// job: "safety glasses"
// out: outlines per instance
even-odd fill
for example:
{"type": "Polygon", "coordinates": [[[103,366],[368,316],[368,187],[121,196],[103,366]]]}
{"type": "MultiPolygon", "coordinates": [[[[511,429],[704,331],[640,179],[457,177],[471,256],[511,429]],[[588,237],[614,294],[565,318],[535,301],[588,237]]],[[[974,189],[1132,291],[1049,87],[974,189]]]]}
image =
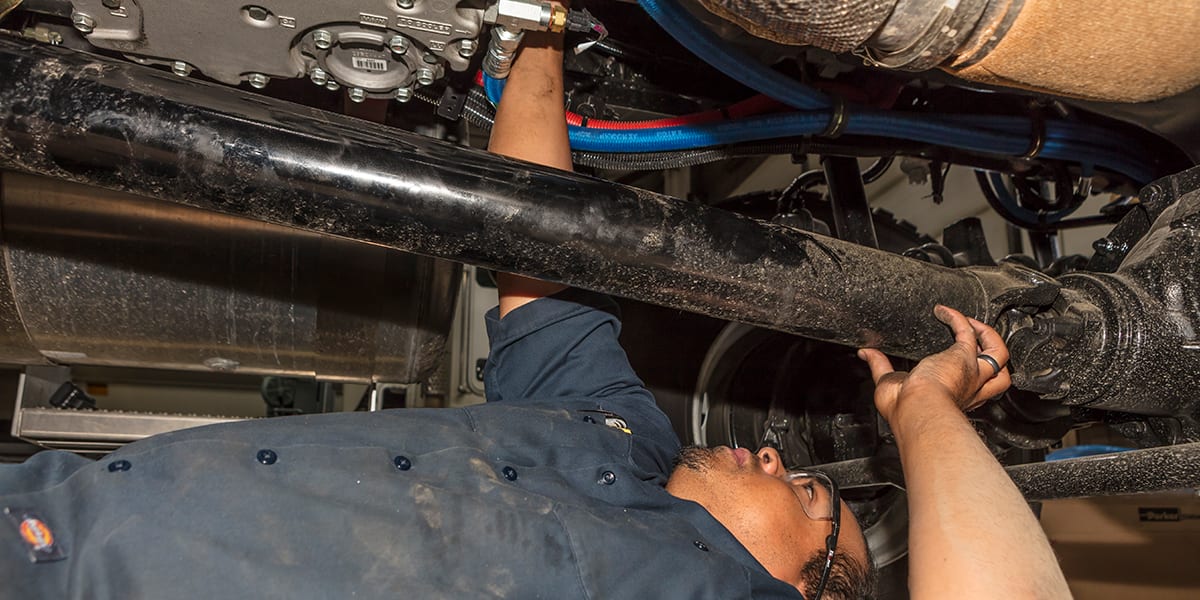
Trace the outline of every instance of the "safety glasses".
{"type": "Polygon", "coordinates": [[[826,552],[825,563],[814,594],[809,600],[819,600],[827,583],[832,567],[840,531],[841,502],[839,489],[836,483],[826,475],[818,471],[795,470],[788,473],[785,479],[792,487],[806,515],[814,521],[829,521],[832,530],[825,538],[826,552]]]}

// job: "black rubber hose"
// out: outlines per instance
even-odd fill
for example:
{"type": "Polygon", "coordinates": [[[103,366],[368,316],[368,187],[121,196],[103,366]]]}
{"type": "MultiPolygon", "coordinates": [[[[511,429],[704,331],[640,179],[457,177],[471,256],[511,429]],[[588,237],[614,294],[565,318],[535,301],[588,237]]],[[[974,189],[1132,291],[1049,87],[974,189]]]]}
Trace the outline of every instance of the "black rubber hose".
{"type": "Polygon", "coordinates": [[[1101,215],[1064,220],[1053,222],[1039,222],[1029,221],[1016,215],[1000,200],[987,177],[986,173],[976,170],[975,175],[980,188],[988,204],[1006,221],[1018,227],[1035,232],[1054,232],[1059,230],[1109,224],[1115,224],[1120,218],[1109,215],[1101,215]]]}
{"type": "Polygon", "coordinates": [[[862,179],[864,184],[872,183],[884,175],[890,168],[894,161],[894,156],[882,156],[868,168],[862,172],[862,179]]]}
{"type": "Polygon", "coordinates": [[[715,148],[645,153],[623,153],[573,152],[573,158],[576,164],[601,169],[634,171],[641,170],[659,170],[695,166],[736,158],[790,154],[797,151],[802,144],[796,143],[776,143],[772,144],[747,144],[715,148]]]}

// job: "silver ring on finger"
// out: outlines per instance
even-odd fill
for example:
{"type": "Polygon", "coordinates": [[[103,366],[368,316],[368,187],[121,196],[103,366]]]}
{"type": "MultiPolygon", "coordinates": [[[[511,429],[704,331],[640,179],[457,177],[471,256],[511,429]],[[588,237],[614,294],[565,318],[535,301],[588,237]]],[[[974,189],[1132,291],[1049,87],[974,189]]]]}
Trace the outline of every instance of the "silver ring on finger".
{"type": "Polygon", "coordinates": [[[992,367],[994,371],[993,376],[998,375],[1001,370],[1001,367],[997,360],[991,356],[986,354],[979,354],[977,357],[978,360],[981,360],[987,363],[992,367]]]}

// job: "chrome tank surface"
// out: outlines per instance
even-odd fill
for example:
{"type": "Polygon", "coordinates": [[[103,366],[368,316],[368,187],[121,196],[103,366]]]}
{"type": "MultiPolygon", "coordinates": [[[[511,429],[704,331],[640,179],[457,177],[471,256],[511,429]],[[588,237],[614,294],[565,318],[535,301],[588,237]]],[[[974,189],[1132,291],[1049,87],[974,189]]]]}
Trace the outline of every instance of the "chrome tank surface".
{"type": "Polygon", "coordinates": [[[320,378],[326,380],[420,382],[435,369],[449,331],[461,268],[455,263],[91,187],[5,171],[0,179],[5,287],[0,301],[1,362],[28,364],[50,361],[62,364],[114,365],[187,370],[217,370],[320,378]]]}

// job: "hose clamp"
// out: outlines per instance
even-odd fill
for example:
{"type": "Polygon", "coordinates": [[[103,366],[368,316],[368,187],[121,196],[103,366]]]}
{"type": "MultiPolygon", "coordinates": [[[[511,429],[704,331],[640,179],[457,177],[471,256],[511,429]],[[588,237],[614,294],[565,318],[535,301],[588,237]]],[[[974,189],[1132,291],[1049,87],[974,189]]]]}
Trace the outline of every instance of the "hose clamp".
{"type": "Polygon", "coordinates": [[[1045,145],[1046,127],[1044,116],[1040,108],[1035,106],[1031,113],[1031,120],[1033,139],[1028,149],[1020,158],[1030,160],[1038,157],[1043,150],[1045,145]]]}
{"type": "Polygon", "coordinates": [[[845,101],[839,97],[834,97],[833,113],[825,129],[817,135],[826,138],[836,138],[843,134],[848,122],[848,118],[845,101]]]}

